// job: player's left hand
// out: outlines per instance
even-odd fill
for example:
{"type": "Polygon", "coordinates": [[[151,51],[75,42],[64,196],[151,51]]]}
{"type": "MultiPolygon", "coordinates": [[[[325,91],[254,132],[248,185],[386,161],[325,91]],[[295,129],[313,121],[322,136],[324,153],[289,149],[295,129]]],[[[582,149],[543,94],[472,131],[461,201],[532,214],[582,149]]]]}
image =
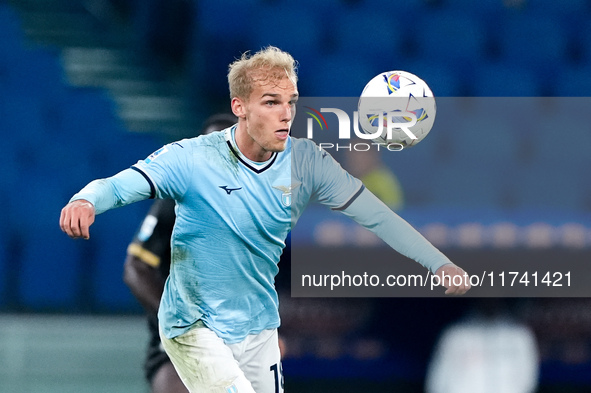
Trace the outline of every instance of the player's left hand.
{"type": "Polygon", "coordinates": [[[467,273],[461,268],[453,264],[448,264],[441,267],[436,271],[435,275],[439,277],[441,285],[447,288],[445,292],[446,295],[464,295],[471,287],[467,273]]]}

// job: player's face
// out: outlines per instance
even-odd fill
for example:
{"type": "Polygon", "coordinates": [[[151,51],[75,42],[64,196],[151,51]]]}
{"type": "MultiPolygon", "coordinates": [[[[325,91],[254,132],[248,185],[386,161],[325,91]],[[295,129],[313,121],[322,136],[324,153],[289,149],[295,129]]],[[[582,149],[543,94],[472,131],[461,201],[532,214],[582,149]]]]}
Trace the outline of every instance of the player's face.
{"type": "Polygon", "coordinates": [[[295,115],[295,106],[298,96],[296,84],[286,76],[281,78],[256,78],[250,97],[245,101],[239,99],[239,113],[235,112],[245,125],[236,135],[237,141],[241,150],[247,157],[256,161],[268,160],[273,152],[281,152],[285,149],[292,122],[295,115]]]}

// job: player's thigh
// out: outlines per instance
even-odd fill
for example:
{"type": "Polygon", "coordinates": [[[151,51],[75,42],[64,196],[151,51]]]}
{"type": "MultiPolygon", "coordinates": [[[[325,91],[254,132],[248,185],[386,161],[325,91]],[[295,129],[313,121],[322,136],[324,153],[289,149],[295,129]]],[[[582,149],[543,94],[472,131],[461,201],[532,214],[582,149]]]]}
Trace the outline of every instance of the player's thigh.
{"type": "Polygon", "coordinates": [[[283,393],[283,377],[278,337],[276,328],[272,330],[266,330],[255,336],[249,336],[246,347],[239,356],[234,355],[238,360],[241,368],[257,393],[283,393]]]}
{"type": "Polygon", "coordinates": [[[173,339],[169,339],[161,335],[163,345],[179,376],[190,392],[229,393],[255,393],[250,383],[249,383],[229,347],[212,331],[206,327],[199,321],[193,329],[173,339]]]}
{"type": "Polygon", "coordinates": [[[151,381],[152,393],[188,393],[188,391],[178,375],[171,362],[167,361],[156,371],[151,381]]]}

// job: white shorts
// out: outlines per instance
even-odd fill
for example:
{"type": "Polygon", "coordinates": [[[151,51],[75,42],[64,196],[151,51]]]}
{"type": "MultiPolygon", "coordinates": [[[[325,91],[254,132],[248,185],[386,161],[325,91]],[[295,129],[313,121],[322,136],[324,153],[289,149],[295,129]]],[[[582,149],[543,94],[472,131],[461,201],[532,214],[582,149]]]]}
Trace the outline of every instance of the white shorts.
{"type": "Polygon", "coordinates": [[[160,332],[161,339],[165,350],[170,358],[181,379],[191,393],[283,393],[283,380],[277,330],[266,330],[256,335],[250,335],[240,343],[232,344],[226,344],[211,330],[204,325],[202,321],[198,321],[192,329],[185,333],[172,339],[168,339],[160,332]]]}

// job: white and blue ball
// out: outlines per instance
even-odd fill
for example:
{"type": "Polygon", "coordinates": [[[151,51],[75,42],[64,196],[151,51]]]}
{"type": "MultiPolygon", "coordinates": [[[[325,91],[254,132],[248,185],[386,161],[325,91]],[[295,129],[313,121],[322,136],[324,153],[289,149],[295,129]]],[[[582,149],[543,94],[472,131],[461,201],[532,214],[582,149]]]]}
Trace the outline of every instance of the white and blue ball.
{"type": "Polygon", "coordinates": [[[416,145],[428,135],[434,123],[436,112],[436,105],[434,96],[430,88],[422,79],[411,73],[404,71],[391,71],[381,73],[372,79],[365,87],[360,97],[358,105],[359,122],[364,133],[376,135],[373,141],[385,146],[396,144],[406,148],[416,145]],[[389,116],[393,130],[389,138],[387,132],[388,122],[389,116]],[[382,132],[378,133],[381,119],[382,132]]]}

